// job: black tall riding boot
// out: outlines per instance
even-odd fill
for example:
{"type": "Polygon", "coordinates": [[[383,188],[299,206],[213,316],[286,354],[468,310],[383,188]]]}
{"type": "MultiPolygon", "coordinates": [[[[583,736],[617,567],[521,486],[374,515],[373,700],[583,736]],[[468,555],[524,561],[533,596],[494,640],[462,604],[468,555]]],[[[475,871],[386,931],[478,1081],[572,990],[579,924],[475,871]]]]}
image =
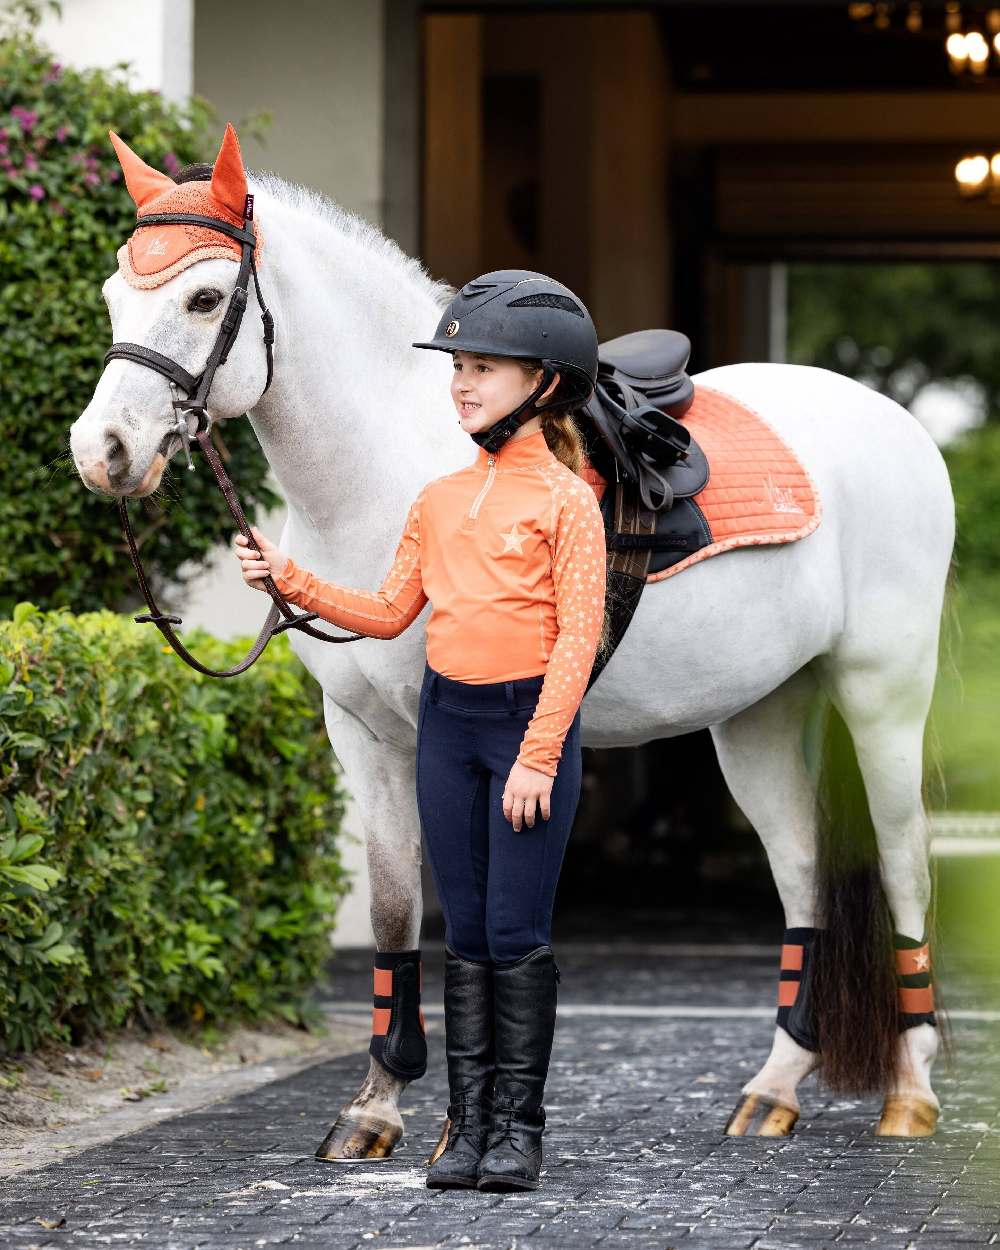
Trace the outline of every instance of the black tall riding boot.
{"type": "Polygon", "coordinates": [[[555,1026],[558,971],[550,946],[538,948],[512,965],[494,968],[495,1037],[496,1041],[496,1077],[493,1112],[486,1151],[479,1166],[479,1190],[528,1190],[537,1188],[542,1158],[541,1141],[545,1123],[543,1097],[555,1026]]]}
{"type": "Polygon", "coordinates": [[[446,1146],[427,1174],[426,1183],[429,1188],[476,1187],[479,1162],[484,1151],[492,1103],[494,1075],[494,1036],[493,965],[465,961],[446,947],[444,1004],[450,1104],[448,1108],[449,1128],[446,1146]]]}

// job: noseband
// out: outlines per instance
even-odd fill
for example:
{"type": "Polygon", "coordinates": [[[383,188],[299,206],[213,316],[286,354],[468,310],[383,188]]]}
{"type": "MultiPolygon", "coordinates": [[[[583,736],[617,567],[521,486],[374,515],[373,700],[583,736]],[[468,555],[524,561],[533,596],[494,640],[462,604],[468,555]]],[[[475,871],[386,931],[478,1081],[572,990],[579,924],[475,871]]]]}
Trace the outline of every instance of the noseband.
{"type": "MultiPolygon", "coordinates": [[[[258,557],[262,559],[233,485],[209,436],[208,399],[217,369],[226,362],[239,331],[247,305],[251,274],[262,314],[268,375],[262,396],[270,386],[273,374],[274,323],[262,296],[254,258],[256,239],[252,220],[253,196],[248,194],[242,228],[215,218],[187,213],[148,214],[136,220],[136,228],[172,224],[192,224],[210,228],[240,242],[241,256],[236,284],[218,334],[201,375],[194,376],[169,357],[143,345],[127,342],[114,342],[105,355],[105,366],[111,359],[123,359],[153,369],[168,379],[176,421],[176,433],[180,436],[190,470],[194,469],[190,451],[191,436],[186,415],[196,415],[195,439],[210,464],[234,520],[258,557]],[[180,388],[187,394],[181,399],[180,388]]],[[[171,626],[183,624],[181,617],[160,611],[143,571],[124,496],[118,499],[119,514],[138,582],[150,611],[133,618],[140,623],[155,623],[179,658],[204,675],[227,678],[246,671],[259,657],[272,637],[292,627],[323,642],[340,643],[356,640],[366,635],[333,636],[314,628],[309,622],[318,618],[318,613],[295,613],[269,574],[261,583],[273,601],[261,631],[245,658],[231,670],[212,670],[201,663],[184,646],[171,626]]]]}

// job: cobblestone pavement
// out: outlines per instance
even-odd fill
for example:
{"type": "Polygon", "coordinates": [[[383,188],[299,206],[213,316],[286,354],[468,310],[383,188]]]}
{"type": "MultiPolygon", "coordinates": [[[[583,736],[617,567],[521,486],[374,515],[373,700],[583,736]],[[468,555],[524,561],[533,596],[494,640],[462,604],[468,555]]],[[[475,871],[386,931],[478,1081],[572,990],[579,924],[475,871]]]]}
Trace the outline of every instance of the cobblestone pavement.
{"type": "MultiPolygon", "coordinates": [[[[343,1057],[192,1114],[184,1115],[8,1182],[0,1206],[0,1246],[148,1246],[170,1250],[247,1248],[277,1245],[330,1248],[529,1250],[599,1246],[608,1250],[789,1250],[861,1245],[918,1250],[1000,1243],[1000,1059],[996,1021],[966,1018],[969,1009],[995,1008],[994,995],[967,979],[952,991],[956,1061],[938,1068],[937,1087],[945,1109],[936,1139],[912,1142],[874,1138],[878,1101],[833,1099],[808,1082],[803,1087],[803,1116],[793,1136],[778,1141],[725,1139],[721,1131],[743,1081],[762,1062],[770,1040],[775,959],[746,950],[739,956],[721,957],[642,950],[592,952],[574,945],[559,951],[567,1011],[559,1021],[549,1091],[545,1173],[538,1193],[511,1196],[425,1190],[423,1161],[436,1139],[446,1098],[438,1001],[440,950],[430,953],[426,978],[432,1049],[431,1070],[404,1097],[407,1137],[391,1161],[334,1166],[311,1158],[338,1105],[356,1087],[366,1067],[362,1055],[343,1057]],[[714,1006],[731,1014],[712,1017],[650,1016],[651,1010],[714,1006]],[[51,1231],[36,1220],[66,1223],[51,1231]]],[[[365,1000],[369,978],[367,954],[337,959],[331,982],[341,1003],[365,1000]]]]}

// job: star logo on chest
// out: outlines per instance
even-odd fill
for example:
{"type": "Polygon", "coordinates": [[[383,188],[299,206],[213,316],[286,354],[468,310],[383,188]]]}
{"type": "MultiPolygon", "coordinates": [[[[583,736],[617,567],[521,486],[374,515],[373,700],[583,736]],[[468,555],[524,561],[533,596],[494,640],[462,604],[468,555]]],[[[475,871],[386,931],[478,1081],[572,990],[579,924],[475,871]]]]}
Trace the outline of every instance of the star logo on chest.
{"type": "Polygon", "coordinates": [[[925,951],[921,951],[914,956],[914,963],[917,969],[923,971],[929,969],[930,959],[929,954],[925,951]]]}
{"type": "Polygon", "coordinates": [[[522,554],[522,545],[527,535],[518,533],[517,523],[515,522],[511,527],[510,531],[505,533],[501,531],[501,536],[504,540],[504,546],[503,551],[499,554],[503,555],[512,550],[516,550],[518,554],[522,554]]]}

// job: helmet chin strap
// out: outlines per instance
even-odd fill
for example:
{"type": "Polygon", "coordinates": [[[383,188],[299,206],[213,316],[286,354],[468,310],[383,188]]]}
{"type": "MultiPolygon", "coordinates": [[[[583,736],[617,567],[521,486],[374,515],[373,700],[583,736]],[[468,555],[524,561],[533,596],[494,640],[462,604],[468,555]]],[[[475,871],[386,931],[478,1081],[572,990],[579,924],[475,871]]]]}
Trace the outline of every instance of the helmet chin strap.
{"type": "Polygon", "coordinates": [[[494,453],[524,424],[535,414],[535,403],[551,383],[556,373],[549,366],[543,366],[543,379],[537,388],[516,409],[487,429],[470,435],[473,441],[490,453],[494,453]]]}

